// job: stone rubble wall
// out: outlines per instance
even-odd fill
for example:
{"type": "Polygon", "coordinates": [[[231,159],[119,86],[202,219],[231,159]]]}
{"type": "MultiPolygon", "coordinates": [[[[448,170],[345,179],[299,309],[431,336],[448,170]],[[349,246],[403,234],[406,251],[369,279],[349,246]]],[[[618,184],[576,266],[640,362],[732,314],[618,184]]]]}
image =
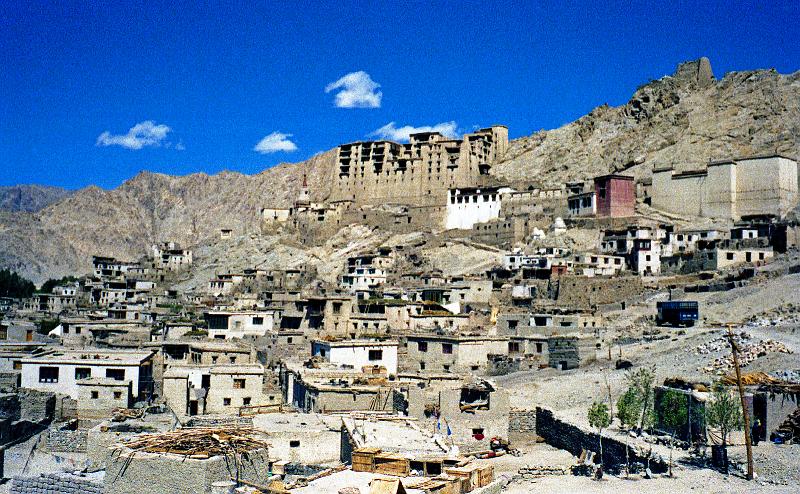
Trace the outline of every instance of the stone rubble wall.
{"type": "Polygon", "coordinates": [[[536,410],[528,410],[512,409],[509,414],[509,434],[510,438],[517,436],[536,436],[536,410]]]}
{"type": "Polygon", "coordinates": [[[14,477],[12,481],[10,492],[12,494],[53,494],[57,493],[72,494],[103,494],[103,483],[78,476],[62,473],[51,473],[49,474],[42,474],[32,477],[14,477]]]}
{"type": "MultiPolygon", "coordinates": [[[[548,444],[554,447],[565,450],[578,457],[582,450],[599,452],[599,437],[597,433],[585,430],[556,418],[552,411],[536,407],[536,426],[537,434],[548,444]]],[[[616,439],[603,436],[603,461],[609,471],[613,471],[616,466],[626,463],[626,444],[616,439]]],[[[631,445],[628,450],[631,463],[639,462],[647,465],[649,453],[649,465],[652,472],[657,473],[667,472],[668,463],[658,455],[640,450],[631,445]]]]}
{"type": "Polygon", "coordinates": [[[46,444],[47,450],[51,452],[86,452],[87,448],[88,429],[68,430],[60,430],[56,428],[50,428],[47,433],[46,444]]]}
{"type": "Polygon", "coordinates": [[[193,427],[207,427],[230,426],[253,427],[253,421],[252,417],[224,416],[192,416],[185,425],[193,427]]]}

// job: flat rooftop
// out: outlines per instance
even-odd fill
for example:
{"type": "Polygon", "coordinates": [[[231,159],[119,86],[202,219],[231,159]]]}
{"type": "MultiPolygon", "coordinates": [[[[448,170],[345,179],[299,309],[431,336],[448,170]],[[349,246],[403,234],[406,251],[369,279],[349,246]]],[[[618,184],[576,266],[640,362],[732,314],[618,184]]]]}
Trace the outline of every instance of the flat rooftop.
{"type": "Polygon", "coordinates": [[[41,355],[21,359],[21,363],[71,364],[102,365],[138,365],[152,357],[153,352],[114,350],[104,350],[90,349],[81,351],[77,350],[57,350],[41,355]]]}
{"type": "Polygon", "coordinates": [[[386,346],[397,346],[399,345],[398,341],[390,340],[345,340],[337,341],[313,340],[313,343],[333,347],[363,347],[386,346]]]}

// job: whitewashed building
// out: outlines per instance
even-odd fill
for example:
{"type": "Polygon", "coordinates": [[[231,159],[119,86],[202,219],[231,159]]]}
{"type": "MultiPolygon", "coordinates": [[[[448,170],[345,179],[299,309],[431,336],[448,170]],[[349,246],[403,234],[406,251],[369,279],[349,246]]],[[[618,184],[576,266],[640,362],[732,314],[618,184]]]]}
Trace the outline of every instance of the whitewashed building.
{"type": "Polygon", "coordinates": [[[503,196],[508,193],[515,192],[510,187],[487,187],[483,188],[458,188],[449,190],[446,210],[445,229],[472,229],[475,224],[487,222],[499,218],[502,206],[503,196]]]}
{"type": "Polygon", "coordinates": [[[343,367],[352,368],[358,370],[366,366],[381,366],[386,368],[388,374],[396,374],[398,367],[398,343],[394,341],[355,340],[335,341],[330,341],[314,340],[312,344],[312,356],[318,356],[331,363],[343,367]]]}
{"type": "Polygon", "coordinates": [[[243,338],[247,336],[259,337],[273,331],[275,324],[275,315],[274,311],[211,311],[203,314],[208,326],[209,337],[217,339],[243,338]]]}
{"type": "Polygon", "coordinates": [[[45,354],[21,359],[21,387],[68,395],[75,400],[80,397],[78,382],[83,379],[94,378],[105,378],[131,383],[131,395],[136,399],[144,399],[152,393],[153,385],[153,351],[101,350],[92,348],[84,350],[55,350],[45,354]]]}

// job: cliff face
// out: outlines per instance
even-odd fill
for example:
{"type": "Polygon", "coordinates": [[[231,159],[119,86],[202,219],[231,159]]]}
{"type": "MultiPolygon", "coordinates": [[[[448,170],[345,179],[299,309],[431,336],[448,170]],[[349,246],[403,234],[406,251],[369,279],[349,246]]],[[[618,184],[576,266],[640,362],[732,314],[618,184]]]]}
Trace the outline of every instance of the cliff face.
{"type": "Polygon", "coordinates": [[[649,176],[654,165],[672,165],[678,169],[700,168],[711,159],[779,152],[794,156],[800,147],[800,72],[782,76],[773,70],[763,70],[729,73],[719,81],[714,78],[709,61],[704,58],[679,65],[675,74],[646,84],[638,89],[627,104],[619,107],[600,106],[585,116],[558,129],[540,132],[513,142],[503,162],[493,167],[492,173],[505,180],[538,180],[553,185],[569,180],[579,180],[610,172],[625,172],[640,177],[649,176]]]}
{"type": "MultiPolygon", "coordinates": [[[[505,159],[491,169],[500,181],[538,181],[552,185],[621,170],[639,177],[648,176],[653,166],[670,164],[680,169],[699,167],[712,158],[748,155],[777,151],[794,157],[800,147],[800,73],[782,75],[770,70],[729,73],[720,80],[715,79],[707,59],[681,64],[675,74],[641,86],[626,105],[618,107],[601,106],[569,125],[512,141],[505,159]]],[[[332,150],[295,165],[280,165],[255,175],[226,172],[211,176],[202,173],[179,177],[143,172],[112,191],[91,187],[76,192],[41,209],[34,205],[14,209],[31,209],[36,212],[0,211],[0,267],[9,267],[39,283],[48,278],[89,271],[92,254],[107,255],[133,260],[145,254],[151,243],[171,239],[197,248],[215,244],[220,228],[230,228],[238,235],[257,232],[261,207],[288,207],[299,192],[303,174],[307,173],[313,200],[326,199],[336,172],[336,150],[332,150]]]]}

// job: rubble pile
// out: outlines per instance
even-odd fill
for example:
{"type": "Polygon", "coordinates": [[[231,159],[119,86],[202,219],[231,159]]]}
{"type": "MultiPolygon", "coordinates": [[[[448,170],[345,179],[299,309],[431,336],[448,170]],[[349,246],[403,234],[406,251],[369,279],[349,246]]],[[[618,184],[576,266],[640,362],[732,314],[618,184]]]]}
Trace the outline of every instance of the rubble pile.
{"type": "Polygon", "coordinates": [[[751,317],[746,324],[746,327],[760,327],[784,325],[791,325],[800,324],[800,308],[790,303],[778,307],[766,312],[751,317]]]}
{"type": "MultiPolygon", "coordinates": [[[[757,359],[771,353],[794,353],[787,346],[782,343],[770,339],[766,340],[754,340],[750,333],[744,331],[734,334],[734,340],[739,349],[739,363],[741,367],[746,367],[757,359]]],[[[695,355],[706,355],[727,352],[727,354],[714,359],[706,366],[698,368],[698,370],[719,375],[724,375],[728,373],[734,368],[733,357],[730,353],[730,346],[727,336],[721,336],[708,342],[697,346],[695,350],[695,355]]]]}
{"type": "Polygon", "coordinates": [[[797,442],[797,440],[800,436],[800,408],[798,408],[786,418],[786,419],[776,430],[773,434],[780,437],[783,442],[797,442]]]}
{"type": "Polygon", "coordinates": [[[773,377],[779,380],[784,382],[795,383],[800,383],[800,369],[794,369],[796,370],[791,370],[775,371],[769,374],[773,377]]]}
{"type": "Polygon", "coordinates": [[[531,465],[520,468],[517,473],[523,478],[527,479],[558,475],[566,475],[570,472],[570,468],[565,466],[537,465],[531,465]]]}

